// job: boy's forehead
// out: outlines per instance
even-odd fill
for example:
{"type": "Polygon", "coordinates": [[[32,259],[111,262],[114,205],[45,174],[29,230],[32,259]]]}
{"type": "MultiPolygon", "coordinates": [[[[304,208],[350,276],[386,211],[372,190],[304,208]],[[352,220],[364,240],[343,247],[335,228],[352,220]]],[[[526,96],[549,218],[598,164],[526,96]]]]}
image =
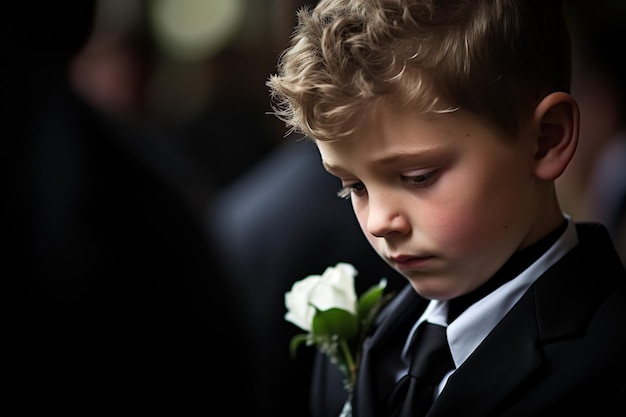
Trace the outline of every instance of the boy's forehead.
{"type": "Polygon", "coordinates": [[[387,167],[411,164],[434,160],[446,155],[458,152],[467,147],[486,146],[491,144],[516,142],[514,137],[483,117],[461,109],[453,112],[422,114],[418,113],[396,112],[387,107],[368,120],[367,127],[354,134],[335,140],[315,140],[323,164],[329,172],[340,172],[357,163],[364,163],[370,166],[387,167]]]}

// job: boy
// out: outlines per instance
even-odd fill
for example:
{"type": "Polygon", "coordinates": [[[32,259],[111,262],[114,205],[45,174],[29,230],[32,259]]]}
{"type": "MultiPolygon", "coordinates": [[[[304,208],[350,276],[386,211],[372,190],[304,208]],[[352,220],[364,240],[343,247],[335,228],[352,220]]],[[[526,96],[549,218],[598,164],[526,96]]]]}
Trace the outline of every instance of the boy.
{"type": "MultiPolygon", "coordinates": [[[[349,198],[363,232],[378,254],[406,277],[410,284],[380,314],[377,327],[365,345],[352,400],[353,416],[471,416],[626,415],[626,275],[605,228],[598,224],[576,224],[561,211],[554,184],[574,155],[578,139],[579,109],[570,93],[570,41],[559,0],[430,1],[426,0],[321,0],[313,11],[302,10],[290,47],[281,56],[278,71],[268,82],[278,117],[316,142],[324,167],[342,181],[340,196],[349,198]],[[447,368],[435,378],[435,390],[421,400],[416,393],[424,377],[412,357],[432,328],[444,328],[447,368]]],[[[338,416],[348,394],[341,389],[339,373],[321,357],[316,365],[312,393],[313,416],[338,416]]]]}

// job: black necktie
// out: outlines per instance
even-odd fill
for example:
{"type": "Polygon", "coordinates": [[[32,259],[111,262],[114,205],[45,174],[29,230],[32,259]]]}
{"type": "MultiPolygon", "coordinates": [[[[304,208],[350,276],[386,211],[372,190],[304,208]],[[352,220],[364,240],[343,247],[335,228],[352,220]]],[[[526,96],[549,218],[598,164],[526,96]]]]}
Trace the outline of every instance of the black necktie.
{"type": "Polygon", "coordinates": [[[388,417],[420,417],[426,415],[433,402],[436,388],[446,373],[455,367],[448,346],[445,327],[425,322],[419,325],[411,351],[410,364],[408,374],[404,376],[398,381],[389,398],[388,407],[388,417]]]}

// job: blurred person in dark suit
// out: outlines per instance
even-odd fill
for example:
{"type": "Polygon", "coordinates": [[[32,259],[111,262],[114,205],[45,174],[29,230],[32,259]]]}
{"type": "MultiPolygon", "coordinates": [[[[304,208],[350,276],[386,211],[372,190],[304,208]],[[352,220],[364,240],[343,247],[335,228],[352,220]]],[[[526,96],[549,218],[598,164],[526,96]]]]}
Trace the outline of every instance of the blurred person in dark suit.
{"type": "Polygon", "coordinates": [[[122,1],[99,0],[95,28],[85,47],[73,61],[72,80],[78,91],[88,100],[106,111],[120,114],[153,126],[166,135],[168,147],[185,158],[185,164],[203,178],[210,178],[213,188],[221,188],[275,147],[276,141],[271,125],[275,122],[266,116],[264,106],[267,101],[264,80],[274,63],[274,51],[269,49],[267,40],[273,27],[267,8],[278,0],[258,0],[252,3],[243,0],[161,1],[140,0],[122,1]]]}
{"type": "MultiPolygon", "coordinates": [[[[8,3],[0,16],[0,41],[4,57],[1,72],[1,124],[5,141],[4,164],[9,167],[5,190],[8,232],[3,234],[11,280],[18,285],[18,291],[5,292],[8,303],[7,366],[8,397],[24,411],[80,412],[135,410],[146,412],[193,409],[205,413],[232,391],[230,387],[243,372],[245,356],[237,306],[223,286],[223,280],[193,202],[196,187],[210,188],[210,184],[199,184],[182,156],[169,148],[151,131],[96,109],[74,92],[68,80],[69,64],[89,37],[95,2],[81,0],[58,3],[8,3]]],[[[237,406],[245,414],[245,404],[237,406]]]]}
{"type": "Polygon", "coordinates": [[[581,128],[579,150],[573,161],[572,168],[566,172],[560,185],[560,190],[575,217],[584,220],[598,221],[606,225],[625,266],[626,264],[626,59],[623,53],[616,53],[614,46],[615,41],[626,38],[626,3],[612,0],[602,0],[592,3],[580,0],[572,0],[566,3],[573,27],[575,63],[573,89],[585,117],[581,118],[581,128]]]}
{"type": "Polygon", "coordinates": [[[284,293],[290,289],[294,282],[307,276],[320,274],[328,267],[340,262],[351,262],[359,272],[355,281],[357,293],[361,293],[384,277],[388,279],[388,291],[399,290],[405,281],[378,256],[368,243],[358,225],[349,202],[336,197],[340,184],[324,170],[319,161],[319,153],[310,140],[293,141],[288,137],[287,142],[215,196],[208,217],[209,228],[218,247],[219,258],[233,288],[246,288],[241,294],[241,305],[247,318],[245,330],[253,336],[254,343],[249,352],[253,366],[248,383],[255,416],[280,417],[309,416],[309,392],[314,349],[301,348],[294,359],[289,354],[289,340],[301,330],[285,321],[284,293]]]}

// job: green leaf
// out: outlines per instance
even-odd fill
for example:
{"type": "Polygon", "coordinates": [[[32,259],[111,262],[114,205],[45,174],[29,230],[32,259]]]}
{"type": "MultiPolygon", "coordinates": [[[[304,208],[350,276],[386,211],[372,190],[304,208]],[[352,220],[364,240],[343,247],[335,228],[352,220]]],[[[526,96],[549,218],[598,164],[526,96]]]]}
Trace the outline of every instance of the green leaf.
{"type": "Polygon", "coordinates": [[[296,357],[296,352],[299,345],[308,340],[309,336],[308,334],[300,334],[293,337],[290,342],[290,353],[292,358],[296,357]]]}
{"type": "Polygon", "coordinates": [[[380,284],[375,285],[371,287],[361,296],[358,302],[358,316],[362,318],[366,317],[371,309],[378,306],[381,298],[386,287],[386,281],[382,280],[380,284]]]}
{"type": "Polygon", "coordinates": [[[358,320],[356,316],[348,311],[337,308],[332,308],[324,311],[318,310],[312,322],[312,330],[315,335],[331,335],[348,340],[356,335],[358,331],[358,320]]]}

